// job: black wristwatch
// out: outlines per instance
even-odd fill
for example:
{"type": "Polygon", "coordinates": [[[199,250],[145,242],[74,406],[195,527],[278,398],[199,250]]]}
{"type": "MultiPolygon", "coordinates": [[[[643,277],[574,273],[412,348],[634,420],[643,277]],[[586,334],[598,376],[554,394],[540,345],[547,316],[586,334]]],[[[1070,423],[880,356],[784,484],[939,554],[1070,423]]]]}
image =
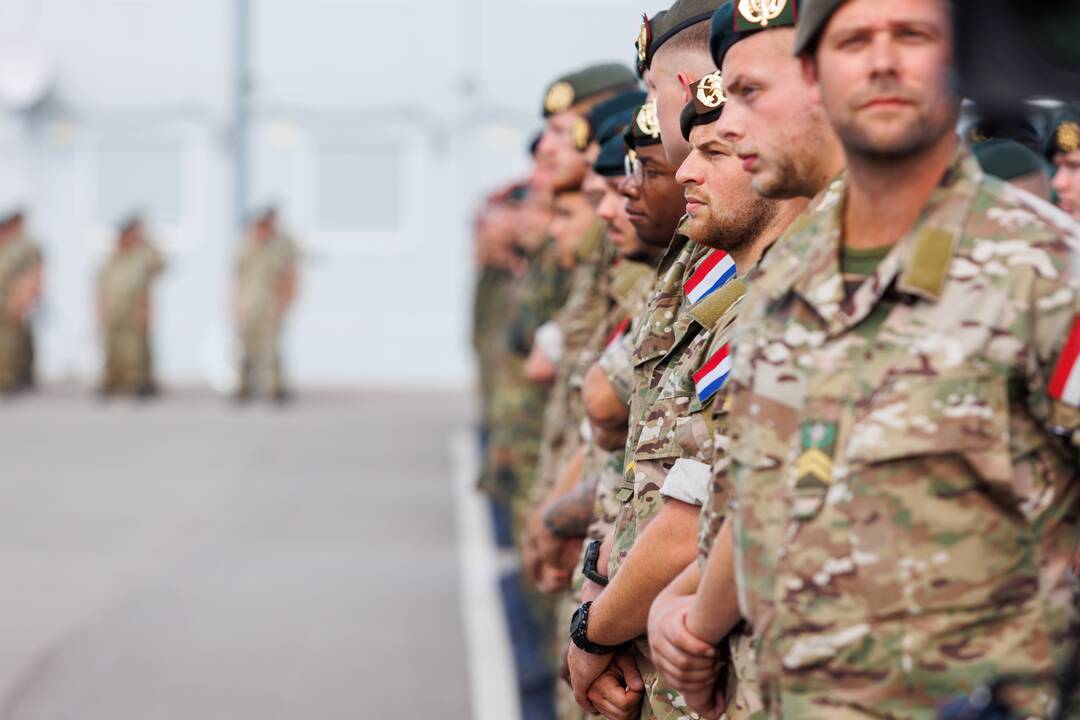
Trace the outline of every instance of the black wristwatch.
{"type": "Polygon", "coordinates": [[[588,616],[592,601],[582,604],[575,612],[571,620],[570,639],[578,648],[588,653],[596,655],[610,655],[619,650],[623,646],[606,646],[589,641],[587,636],[588,616]]]}
{"type": "Polygon", "coordinates": [[[582,571],[583,576],[592,582],[601,586],[607,586],[609,582],[609,578],[600,574],[597,569],[598,560],[602,542],[601,540],[593,540],[588,546],[585,553],[582,571]]]}

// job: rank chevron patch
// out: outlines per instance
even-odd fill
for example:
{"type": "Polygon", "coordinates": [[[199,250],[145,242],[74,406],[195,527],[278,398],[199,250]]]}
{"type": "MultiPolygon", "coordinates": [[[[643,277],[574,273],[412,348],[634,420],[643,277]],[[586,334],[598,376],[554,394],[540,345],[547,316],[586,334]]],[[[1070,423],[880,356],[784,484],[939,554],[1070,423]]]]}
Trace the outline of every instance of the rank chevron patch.
{"type": "Polygon", "coordinates": [[[736,276],[736,267],[732,258],[725,252],[721,250],[713,250],[702,262],[694,273],[684,286],[684,290],[687,298],[692,305],[703,299],[722,286],[736,276]]]}
{"type": "Polygon", "coordinates": [[[732,361],[730,355],[730,343],[727,343],[711,356],[693,377],[697,393],[701,402],[706,403],[722,388],[729,376],[732,368],[732,361]]]}
{"type": "Polygon", "coordinates": [[[1056,400],[1080,409],[1080,316],[1076,317],[1048,387],[1048,394],[1056,400]]]}

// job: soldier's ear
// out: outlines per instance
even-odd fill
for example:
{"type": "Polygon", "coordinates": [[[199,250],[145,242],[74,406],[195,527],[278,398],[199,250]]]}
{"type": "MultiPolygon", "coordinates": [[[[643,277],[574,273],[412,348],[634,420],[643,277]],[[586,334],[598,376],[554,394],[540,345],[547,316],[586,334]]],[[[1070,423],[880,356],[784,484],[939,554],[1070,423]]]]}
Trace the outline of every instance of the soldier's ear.
{"type": "Polygon", "coordinates": [[[690,87],[693,81],[683,72],[677,73],[677,78],[681,85],[683,90],[682,104],[684,105],[691,100],[691,92],[690,87]]]}

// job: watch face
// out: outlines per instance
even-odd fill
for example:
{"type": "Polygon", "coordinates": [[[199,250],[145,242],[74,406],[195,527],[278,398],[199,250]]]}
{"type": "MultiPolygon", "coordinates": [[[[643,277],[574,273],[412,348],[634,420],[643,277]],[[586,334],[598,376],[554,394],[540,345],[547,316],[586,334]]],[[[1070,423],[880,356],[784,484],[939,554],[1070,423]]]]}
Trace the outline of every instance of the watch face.
{"type": "Polygon", "coordinates": [[[576,635],[580,629],[583,621],[583,613],[581,608],[579,607],[573,614],[570,625],[570,631],[571,635],[576,635]]]}

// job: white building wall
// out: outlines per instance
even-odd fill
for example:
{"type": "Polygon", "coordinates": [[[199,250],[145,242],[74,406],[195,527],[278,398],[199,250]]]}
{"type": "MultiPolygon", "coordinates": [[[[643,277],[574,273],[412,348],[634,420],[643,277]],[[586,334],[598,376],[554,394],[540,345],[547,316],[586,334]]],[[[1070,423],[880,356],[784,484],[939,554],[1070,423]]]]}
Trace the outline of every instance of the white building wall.
{"type": "MultiPolygon", "coordinates": [[[[302,384],[456,384],[469,380],[471,364],[467,340],[471,277],[469,225],[474,205],[484,192],[527,168],[524,145],[538,127],[542,90],[554,75],[592,61],[631,60],[641,11],[658,9],[620,0],[252,0],[253,105],[250,203],[277,201],[305,250],[301,295],[288,332],[287,353],[291,374],[302,384]]],[[[23,47],[45,58],[53,78],[51,98],[33,111],[0,114],[0,194],[23,193],[32,202],[32,225],[46,246],[47,297],[39,317],[41,370],[46,379],[94,377],[98,361],[92,304],[94,273],[110,240],[111,225],[126,209],[143,209],[171,262],[157,296],[157,359],[166,382],[228,384],[232,351],[227,312],[229,275],[236,240],[232,225],[231,121],[233,78],[233,0],[5,0],[0,5],[0,46],[23,47]]],[[[0,49],[0,88],[12,66],[0,49]]]]}

